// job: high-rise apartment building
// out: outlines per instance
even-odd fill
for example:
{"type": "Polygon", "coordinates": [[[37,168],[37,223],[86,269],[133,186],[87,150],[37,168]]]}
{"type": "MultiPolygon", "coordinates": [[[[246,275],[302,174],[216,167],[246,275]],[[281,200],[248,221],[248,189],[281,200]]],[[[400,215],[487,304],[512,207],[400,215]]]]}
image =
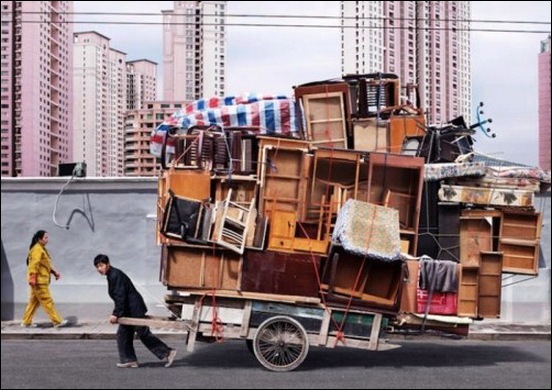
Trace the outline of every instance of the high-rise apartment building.
{"type": "Polygon", "coordinates": [[[74,119],[73,123],[74,135],[74,160],[87,162],[87,176],[124,176],[124,119],[127,103],[127,97],[126,54],[110,47],[110,38],[94,31],[74,33],[74,119]]]}
{"type": "Polygon", "coordinates": [[[183,108],[185,103],[168,102],[164,101],[150,101],[144,103],[141,109],[131,110],[127,112],[125,123],[125,176],[158,176],[160,165],[157,158],[150,154],[150,138],[152,131],[175,112],[183,108]]]}
{"type": "Polygon", "coordinates": [[[538,77],[539,81],[538,92],[538,111],[539,119],[538,123],[539,129],[539,165],[542,169],[550,171],[551,167],[551,139],[550,135],[551,131],[551,46],[550,48],[551,39],[550,34],[547,39],[541,42],[541,48],[538,59],[538,77]]]}
{"type": "Polygon", "coordinates": [[[174,1],[174,10],[163,11],[163,99],[167,101],[190,101],[205,97],[220,96],[225,95],[226,36],[225,27],[226,1],[174,1]]]}
{"type": "Polygon", "coordinates": [[[428,123],[441,124],[462,114],[471,123],[471,67],[469,25],[471,10],[470,1],[341,1],[342,33],[342,74],[393,73],[398,75],[402,86],[417,85],[420,95],[420,101],[416,102],[427,114],[428,123]]]}
{"type": "Polygon", "coordinates": [[[157,94],[157,63],[146,59],[139,60],[129,61],[126,63],[127,81],[127,101],[126,106],[127,110],[138,110],[143,108],[142,105],[147,101],[152,101],[156,100],[157,94]]]}
{"type": "Polygon", "coordinates": [[[72,142],[72,67],[73,1],[1,1],[1,136],[1,176],[56,176],[59,164],[73,161],[72,142]]]}

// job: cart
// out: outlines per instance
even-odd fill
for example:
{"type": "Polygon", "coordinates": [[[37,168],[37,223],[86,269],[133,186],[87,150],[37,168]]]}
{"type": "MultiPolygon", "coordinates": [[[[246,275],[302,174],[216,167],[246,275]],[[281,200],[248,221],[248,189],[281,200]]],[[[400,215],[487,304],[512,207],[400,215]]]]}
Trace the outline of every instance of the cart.
{"type": "Polygon", "coordinates": [[[380,313],[324,307],[315,299],[304,299],[304,297],[290,297],[274,300],[273,297],[247,293],[210,296],[200,292],[180,293],[166,296],[166,301],[180,312],[180,319],[147,318],[143,319],[123,317],[118,320],[121,324],[175,329],[186,332],[187,351],[193,352],[196,341],[215,341],[225,339],[240,339],[245,341],[247,346],[262,366],[271,371],[282,372],[294,370],[303,363],[311,346],[332,348],[347,347],[378,351],[394,349],[401,346],[388,343],[384,337],[388,319],[380,313]]]}

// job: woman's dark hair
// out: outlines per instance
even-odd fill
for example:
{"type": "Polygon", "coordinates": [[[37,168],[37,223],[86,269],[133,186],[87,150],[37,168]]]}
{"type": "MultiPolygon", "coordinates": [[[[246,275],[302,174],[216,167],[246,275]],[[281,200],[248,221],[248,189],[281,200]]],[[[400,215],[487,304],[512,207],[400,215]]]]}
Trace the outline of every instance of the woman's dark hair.
{"type": "Polygon", "coordinates": [[[98,254],[94,259],[94,266],[96,266],[101,263],[106,264],[110,264],[110,262],[108,256],[104,254],[98,254]]]}
{"type": "Polygon", "coordinates": [[[29,249],[30,249],[41,239],[43,238],[46,233],[46,231],[44,230],[39,230],[33,235],[29,249]]]}

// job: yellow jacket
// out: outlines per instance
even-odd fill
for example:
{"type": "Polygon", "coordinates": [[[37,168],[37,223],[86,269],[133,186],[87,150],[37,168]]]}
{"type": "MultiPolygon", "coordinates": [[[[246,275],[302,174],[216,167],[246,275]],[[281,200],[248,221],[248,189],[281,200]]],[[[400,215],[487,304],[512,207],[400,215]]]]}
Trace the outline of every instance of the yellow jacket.
{"type": "Polygon", "coordinates": [[[52,271],[52,265],[50,257],[45,247],[41,243],[36,243],[29,251],[28,257],[29,259],[29,263],[27,269],[27,277],[30,281],[30,274],[36,274],[36,284],[41,285],[46,285],[50,283],[50,275],[52,271]]]}

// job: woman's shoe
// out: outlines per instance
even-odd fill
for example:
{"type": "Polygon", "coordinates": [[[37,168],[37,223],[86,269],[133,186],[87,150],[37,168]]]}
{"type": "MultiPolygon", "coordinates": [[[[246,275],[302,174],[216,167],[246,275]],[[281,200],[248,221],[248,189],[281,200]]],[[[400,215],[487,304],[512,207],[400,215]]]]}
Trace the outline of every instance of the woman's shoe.
{"type": "Polygon", "coordinates": [[[67,319],[65,319],[60,323],[53,326],[56,328],[66,327],[69,326],[69,323],[67,319]]]}

